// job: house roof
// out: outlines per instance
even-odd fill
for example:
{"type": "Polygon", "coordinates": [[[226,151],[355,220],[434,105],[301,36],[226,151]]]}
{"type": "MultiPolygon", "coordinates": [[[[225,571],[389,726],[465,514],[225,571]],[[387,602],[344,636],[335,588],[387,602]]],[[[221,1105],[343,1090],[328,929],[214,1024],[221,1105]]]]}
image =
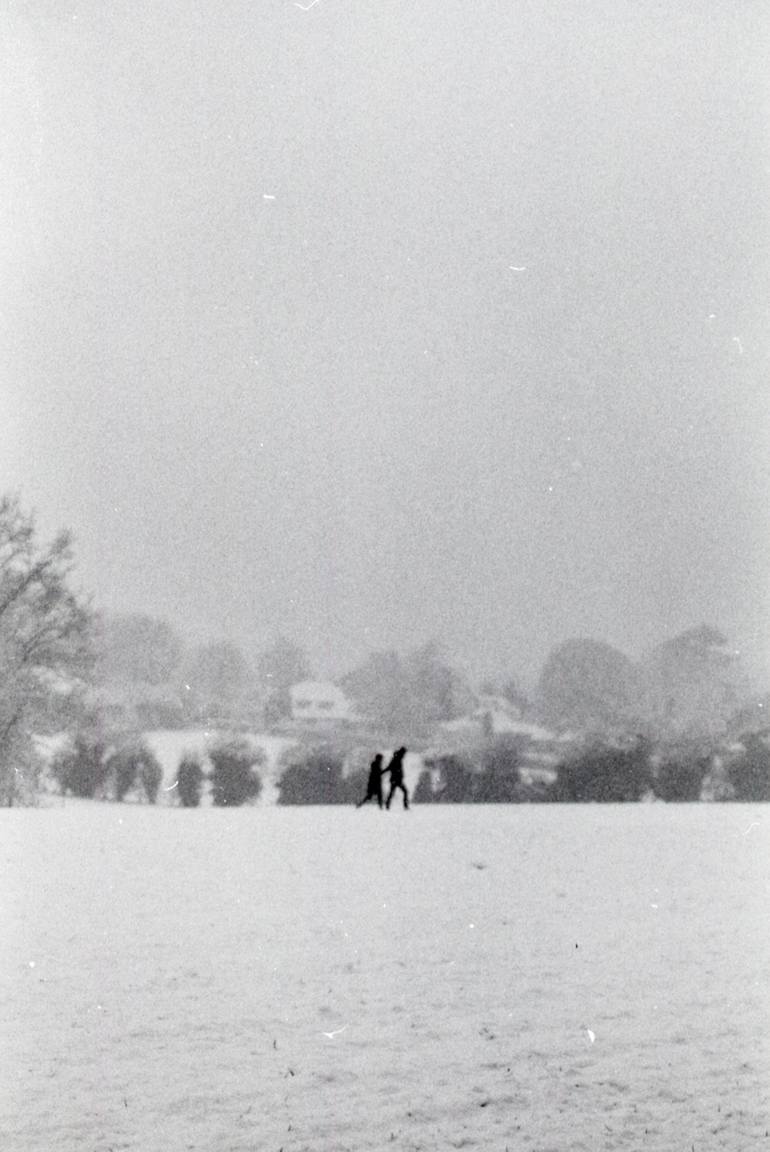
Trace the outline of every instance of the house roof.
{"type": "Polygon", "coordinates": [[[331,698],[338,700],[346,699],[342,689],[332,682],[305,680],[292,685],[290,690],[292,697],[301,697],[305,696],[316,699],[320,697],[331,698]]]}

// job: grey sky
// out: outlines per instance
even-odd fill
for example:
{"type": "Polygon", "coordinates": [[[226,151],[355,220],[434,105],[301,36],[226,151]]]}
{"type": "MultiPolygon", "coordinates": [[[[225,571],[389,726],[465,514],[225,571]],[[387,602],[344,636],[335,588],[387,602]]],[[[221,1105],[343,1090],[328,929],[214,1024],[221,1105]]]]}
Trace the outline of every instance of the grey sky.
{"type": "Polygon", "coordinates": [[[307,13],[289,0],[219,0],[218,4],[32,0],[13,4],[3,18],[2,137],[0,485],[18,489],[46,532],[64,524],[75,530],[81,582],[111,611],[151,611],[201,635],[231,637],[250,654],[281,630],[305,645],[321,671],[340,672],[374,646],[405,647],[434,635],[475,675],[511,669],[534,676],[552,644],[577,633],[608,640],[631,654],[704,618],[725,629],[760,674],[770,675],[768,412],[768,13],[765,3],[469,0],[319,0],[307,13]]]}

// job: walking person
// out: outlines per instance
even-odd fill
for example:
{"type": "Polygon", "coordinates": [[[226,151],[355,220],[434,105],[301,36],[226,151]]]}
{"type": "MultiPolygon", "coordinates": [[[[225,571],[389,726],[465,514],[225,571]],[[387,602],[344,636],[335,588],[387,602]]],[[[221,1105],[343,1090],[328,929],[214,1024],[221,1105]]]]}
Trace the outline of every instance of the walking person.
{"type": "Polygon", "coordinates": [[[390,787],[385,806],[389,810],[396,789],[400,789],[403,795],[403,803],[404,809],[409,809],[409,801],[408,792],[404,782],[404,772],[403,761],[407,751],[406,747],[400,747],[393,755],[385,771],[390,773],[390,787]]]}
{"type": "Polygon", "coordinates": [[[359,808],[370,800],[376,800],[380,809],[383,809],[382,777],[385,770],[382,767],[383,756],[379,752],[375,756],[370,766],[367,784],[367,791],[365,797],[356,804],[356,808],[359,808]]]}

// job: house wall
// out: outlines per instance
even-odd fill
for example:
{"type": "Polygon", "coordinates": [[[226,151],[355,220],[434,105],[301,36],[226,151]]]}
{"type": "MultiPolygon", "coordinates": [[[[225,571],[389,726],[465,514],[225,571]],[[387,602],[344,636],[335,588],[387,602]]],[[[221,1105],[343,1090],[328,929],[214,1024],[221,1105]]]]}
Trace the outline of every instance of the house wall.
{"type": "Polygon", "coordinates": [[[291,690],[292,720],[300,722],[327,722],[331,723],[349,721],[353,718],[350,705],[344,694],[335,684],[309,681],[292,686],[291,690]]]}

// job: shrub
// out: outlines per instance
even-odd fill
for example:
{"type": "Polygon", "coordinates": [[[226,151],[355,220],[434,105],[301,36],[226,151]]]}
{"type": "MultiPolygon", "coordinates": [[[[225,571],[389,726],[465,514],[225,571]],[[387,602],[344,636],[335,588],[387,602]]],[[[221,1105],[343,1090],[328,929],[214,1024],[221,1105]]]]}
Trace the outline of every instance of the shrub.
{"type": "Polygon", "coordinates": [[[728,776],[733,788],[736,801],[765,802],[770,800],[770,750],[760,735],[752,735],[744,738],[745,751],[728,766],[728,776]]]}
{"type": "Polygon", "coordinates": [[[138,763],[136,749],[129,747],[119,749],[107,758],[107,771],[112,780],[115,799],[119,802],[123,801],[136,782],[138,763]]]}
{"type": "Polygon", "coordinates": [[[727,802],[735,799],[735,791],[729,775],[728,767],[722,754],[718,753],[711,755],[709,759],[709,768],[703,782],[702,799],[713,802],[727,802]]]}
{"type": "Polygon", "coordinates": [[[555,799],[570,802],[617,802],[638,801],[650,788],[652,780],[648,762],[648,752],[646,743],[640,740],[633,748],[622,748],[597,746],[560,765],[554,788],[555,799]]]}
{"type": "Polygon", "coordinates": [[[192,755],[184,754],[179,766],[177,777],[177,789],[179,804],[184,807],[196,807],[200,804],[204,772],[199,759],[192,755]]]}
{"type": "Polygon", "coordinates": [[[348,802],[352,803],[364,798],[367,792],[368,778],[368,769],[364,768],[359,768],[352,772],[349,776],[341,778],[340,785],[347,799],[342,802],[348,802]]]}
{"type": "Polygon", "coordinates": [[[264,752],[260,749],[253,749],[247,741],[243,740],[222,741],[213,747],[209,754],[212,765],[211,779],[212,785],[212,798],[214,806],[238,806],[259,796],[262,788],[262,781],[258,774],[254,771],[255,767],[264,763],[264,752]]]}
{"type": "Polygon", "coordinates": [[[482,757],[482,771],[471,778],[470,798],[479,803],[499,803],[514,802],[519,799],[520,776],[519,769],[520,756],[517,744],[502,736],[491,740],[485,748],[482,757]]]}
{"type": "Polygon", "coordinates": [[[149,749],[145,749],[140,766],[140,778],[149,804],[155,804],[163,777],[162,767],[155,756],[149,749]]]}
{"type": "Polygon", "coordinates": [[[412,803],[432,803],[437,799],[433,789],[432,772],[425,767],[420,774],[412,796],[412,803]]]}
{"type": "Polygon", "coordinates": [[[80,734],[73,739],[72,743],[54,757],[51,770],[63,793],[82,798],[92,798],[102,794],[109,775],[105,745],[101,738],[80,734]]]}
{"type": "Polygon", "coordinates": [[[140,783],[149,802],[155,804],[162,779],[162,768],[150,748],[142,741],[132,741],[121,746],[108,757],[106,765],[107,772],[112,781],[113,792],[116,800],[122,802],[133,788],[140,783]]]}
{"type": "MultiPolygon", "coordinates": [[[[347,804],[358,796],[353,784],[342,777],[343,757],[329,748],[316,748],[303,754],[293,750],[293,759],[284,770],[278,783],[278,804],[285,805],[347,804]]],[[[362,787],[365,792],[365,779],[362,787]]]]}
{"type": "Polygon", "coordinates": [[[679,756],[664,759],[658,768],[653,781],[654,794],[666,802],[688,802],[700,800],[705,778],[710,768],[710,757],[701,755],[684,753],[679,756]]]}
{"type": "Polygon", "coordinates": [[[457,755],[449,755],[436,759],[436,765],[440,771],[441,783],[435,794],[436,801],[444,803],[459,803],[468,802],[471,798],[473,786],[473,777],[468,764],[463,758],[457,755]]]}

